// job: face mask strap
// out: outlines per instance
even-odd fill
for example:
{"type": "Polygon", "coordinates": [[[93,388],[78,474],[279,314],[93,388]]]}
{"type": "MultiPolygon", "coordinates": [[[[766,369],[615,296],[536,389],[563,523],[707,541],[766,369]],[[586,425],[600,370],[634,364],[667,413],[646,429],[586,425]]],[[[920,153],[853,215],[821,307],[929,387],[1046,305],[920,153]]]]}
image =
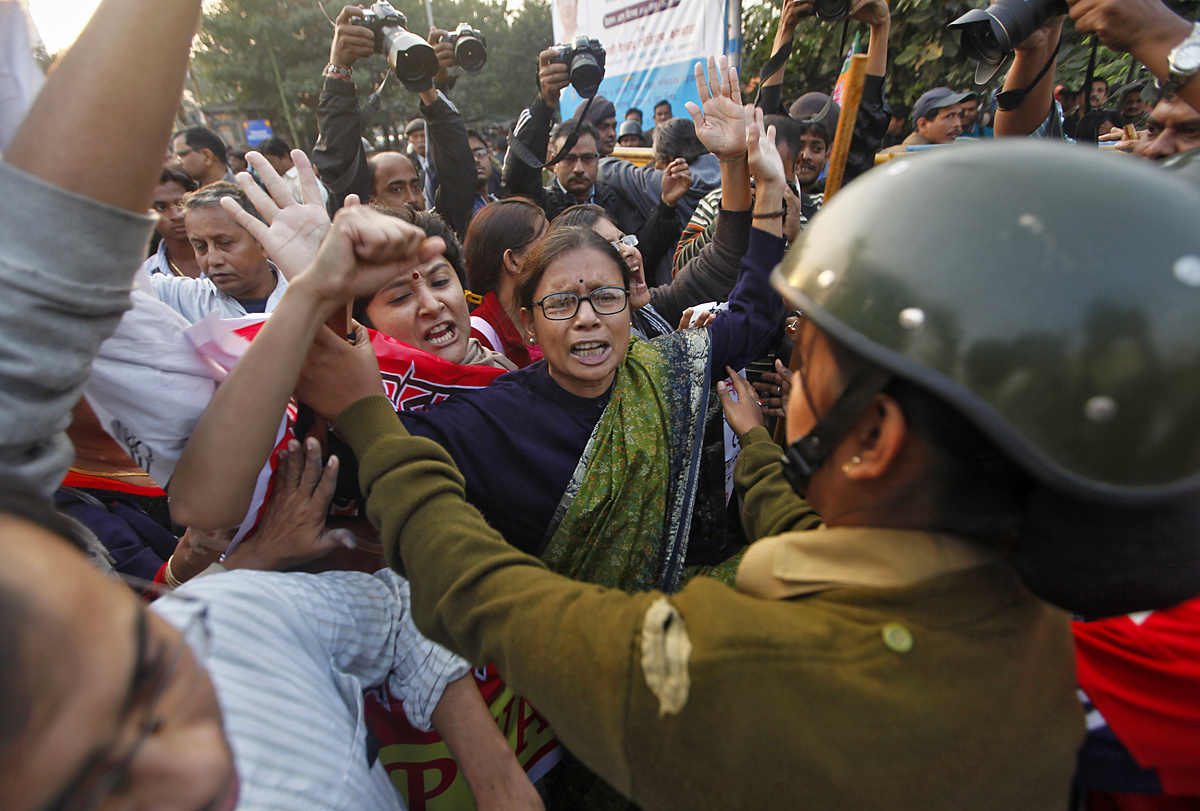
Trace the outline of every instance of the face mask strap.
{"type": "Polygon", "coordinates": [[[893,377],[890,373],[878,367],[868,366],[855,375],[829,411],[822,417],[808,434],[785,447],[783,459],[783,473],[796,491],[803,496],[809,479],[824,462],[836,445],[854,425],[870,405],[874,397],[883,390],[893,377]]]}

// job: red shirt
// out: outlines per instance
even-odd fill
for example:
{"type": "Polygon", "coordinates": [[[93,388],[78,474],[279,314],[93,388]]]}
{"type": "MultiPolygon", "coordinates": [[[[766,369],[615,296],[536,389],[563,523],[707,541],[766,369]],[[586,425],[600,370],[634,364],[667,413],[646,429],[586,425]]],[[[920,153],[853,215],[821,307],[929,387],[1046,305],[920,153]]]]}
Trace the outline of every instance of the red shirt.
{"type": "Polygon", "coordinates": [[[1080,686],[1140,766],[1156,770],[1166,795],[1200,795],[1200,604],[1198,597],[1168,609],[1073,624],[1077,658],[1077,678],[1080,686]]]}
{"type": "Polygon", "coordinates": [[[543,358],[541,350],[535,346],[527,345],[519,331],[508,316],[493,290],[484,296],[482,302],[471,314],[471,337],[477,339],[485,347],[503,354],[519,368],[524,368],[543,358]],[[495,338],[500,339],[497,347],[495,338]]]}

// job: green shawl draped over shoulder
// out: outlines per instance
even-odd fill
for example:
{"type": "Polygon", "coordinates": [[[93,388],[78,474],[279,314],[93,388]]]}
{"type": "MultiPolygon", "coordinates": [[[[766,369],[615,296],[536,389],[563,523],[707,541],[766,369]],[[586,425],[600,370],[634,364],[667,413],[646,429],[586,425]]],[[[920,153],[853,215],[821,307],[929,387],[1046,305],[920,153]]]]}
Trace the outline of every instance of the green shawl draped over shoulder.
{"type": "Polygon", "coordinates": [[[710,382],[710,338],[707,329],[688,329],[647,341],[632,338],[624,363],[618,368],[611,398],[591,436],[543,541],[540,557],[553,571],[578,580],[631,592],[653,590],[676,591],[687,577],[706,572],[732,583],[740,555],[719,567],[683,567],[695,501],[710,382]]]}

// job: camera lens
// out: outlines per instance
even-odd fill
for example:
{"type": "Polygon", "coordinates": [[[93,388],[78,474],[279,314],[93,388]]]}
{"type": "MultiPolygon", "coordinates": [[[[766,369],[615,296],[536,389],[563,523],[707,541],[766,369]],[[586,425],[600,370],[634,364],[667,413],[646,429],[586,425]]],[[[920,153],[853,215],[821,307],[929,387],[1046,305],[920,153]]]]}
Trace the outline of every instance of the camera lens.
{"type": "Polygon", "coordinates": [[[433,76],[439,71],[439,65],[435,51],[426,41],[402,28],[390,27],[384,31],[384,50],[399,80],[410,90],[420,91],[430,88],[433,76]]]}
{"type": "Polygon", "coordinates": [[[971,59],[989,63],[998,63],[1004,59],[1005,50],[998,39],[992,25],[987,23],[978,23],[964,29],[964,35],[963,48],[971,59]]]}
{"type": "Polygon", "coordinates": [[[472,36],[464,36],[457,41],[455,48],[455,57],[460,67],[467,73],[472,75],[477,74],[482,70],[487,60],[487,53],[483,42],[472,36]]]}
{"type": "Polygon", "coordinates": [[[594,56],[588,50],[575,55],[570,64],[569,71],[571,84],[582,98],[593,98],[597,93],[604,74],[594,56]]]}
{"type": "Polygon", "coordinates": [[[1054,16],[1069,12],[1064,0],[998,0],[984,10],[976,9],[968,12],[951,24],[950,29],[962,28],[961,47],[968,57],[986,65],[998,65],[1006,59],[1011,52],[1054,16]]]}

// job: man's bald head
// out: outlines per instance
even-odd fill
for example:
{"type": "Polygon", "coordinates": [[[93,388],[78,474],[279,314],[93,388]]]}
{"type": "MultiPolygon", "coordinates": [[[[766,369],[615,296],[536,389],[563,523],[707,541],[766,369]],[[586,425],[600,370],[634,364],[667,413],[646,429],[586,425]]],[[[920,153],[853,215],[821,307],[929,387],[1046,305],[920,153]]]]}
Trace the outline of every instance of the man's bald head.
{"type": "Polygon", "coordinates": [[[416,210],[425,210],[425,202],[423,188],[423,179],[415,164],[409,157],[397,152],[381,152],[373,155],[368,160],[372,173],[372,199],[384,205],[395,207],[407,205],[416,210]]]}

